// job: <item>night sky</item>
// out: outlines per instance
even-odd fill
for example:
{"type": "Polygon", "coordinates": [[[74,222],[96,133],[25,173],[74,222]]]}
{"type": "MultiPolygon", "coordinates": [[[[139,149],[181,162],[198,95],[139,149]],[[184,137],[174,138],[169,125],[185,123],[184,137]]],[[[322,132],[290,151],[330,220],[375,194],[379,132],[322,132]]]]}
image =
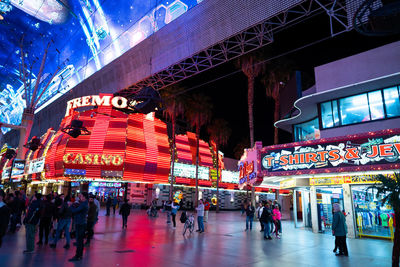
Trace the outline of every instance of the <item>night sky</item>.
{"type": "MultiPolygon", "coordinates": [[[[232,134],[227,145],[220,150],[225,153],[225,157],[235,157],[235,149],[239,143],[249,143],[249,133],[247,103],[247,77],[239,71],[234,62],[229,62],[211,70],[193,77],[179,84],[187,89],[197,87],[191,91],[197,93],[202,92],[212,98],[214,107],[214,117],[226,119],[232,130],[232,134]],[[206,82],[218,79],[210,84],[206,82]]],[[[400,36],[378,37],[366,37],[353,30],[336,36],[286,55],[286,59],[293,63],[293,70],[301,71],[304,91],[314,84],[314,67],[399,40],[400,36]]],[[[320,15],[280,32],[274,36],[274,43],[261,49],[263,60],[291,51],[330,36],[328,17],[320,15]]],[[[256,79],[254,109],[255,141],[262,141],[264,146],[273,144],[273,136],[274,132],[273,123],[273,100],[267,98],[261,80],[262,74],[256,79]]],[[[292,142],[291,134],[280,130],[280,143],[292,142]]],[[[201,133],[203,139],[208,139],[205,126],[201,133]]]]}

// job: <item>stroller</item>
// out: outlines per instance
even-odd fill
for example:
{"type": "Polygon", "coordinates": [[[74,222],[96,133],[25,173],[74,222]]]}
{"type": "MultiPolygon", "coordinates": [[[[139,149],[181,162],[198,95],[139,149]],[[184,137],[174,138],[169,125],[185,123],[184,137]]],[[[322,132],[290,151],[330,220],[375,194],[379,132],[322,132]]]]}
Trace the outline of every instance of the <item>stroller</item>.
{"type": "Polygon", "coordinates": [[[187,211],[183,211],[180,218],[181,223],[184,223],[183,234],[184,236],[187,230],[191,231],[189,232],[192,233],[193,233],[194,228],[195,224],[195,221],[193,213],[188,216],[189,215],[185,212],[187,211]]]}
{"type": "Polygon", "coordinates": [[[153,217],[157,217],[157,207],[155,205],[151,205],[151,206],[147,211],[148,216],[153,217]]]}

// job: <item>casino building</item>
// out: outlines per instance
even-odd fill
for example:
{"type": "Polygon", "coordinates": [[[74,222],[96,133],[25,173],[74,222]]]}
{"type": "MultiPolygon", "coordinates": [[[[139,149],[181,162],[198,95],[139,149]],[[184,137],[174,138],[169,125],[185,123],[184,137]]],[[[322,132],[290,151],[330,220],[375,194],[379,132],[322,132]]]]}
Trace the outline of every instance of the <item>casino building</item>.
{"type": "Polygon", "coordinates": [[[294,108],[287,114],[281,114],[282,119],[274,125],[293,134],[295,142],[263,147],[261,143],[257,143],[254,148],[248,149],[242,158],[240,164],[254,163],[254,174],[247,179],[240,180],[240,187],[250,184],[292,190],[293,198],[293,217],[296,226],[311,227],[314,233],[330,233],[332,224],[332,203],[339,203],[347,215],[348,237],[373,237],[393,239],[394,214],[392,207],[380,201],[383,196],[377,198],[373,189],[367,190],[370,185],[376,183],[376,175],[381,174],[390,177],[400,169],[400,42],[395,42],[378,48],[335,61],[315,68],[315,86],[302,92],[302,96],[293,103],[294,108]]]}
{"type": "MultiPolygon", "coordinates": [[[[7,146],[2,149],[1,159],[2,179],[4,185],[26,187],[28,195],[38,190],[44,194],[55,191],[64,194],[87,191],[97,194],[103,199],[109,195],[122,197],[126,194],[133,203],[140,206],[149,205],[154,198],[158,199],[161,206],[161,201],[169,199],[170,178],[172,174],[171,165],[171,154],[175,153],[174,173],[175,180],[174,191],[177,196],[184,199],[184,208],[191,208],[194,203],[195,187],[196,135],[190,132],[176,136],[176,148],[173,153],[171,141],[168,136],[166,123],[155,117],[154,113],[148,114],[125,112],[128,107],[126,98],[107,94],[80,97],[68,101],[65,116],[61,122],[58,130],[48,129],[40,138],[40,147],[35,150],[28,150],[24,160],[6,159],[7,146]]],[[[219,186],[220,209],[239,209],[243,202],[247,197],[247,192],[238,189],[239,174],[236,161],[224,159],[220,152],[217,157],[215,145],[199,140],[199,178],[200,196],[216,202],[216,185],[218,178],[219,186]],[[220,170],[217,178],[217,161],[220,170]]],[[[262,200],[275,195],[266,188],[257,188],[257,197],[262,200]]]]}

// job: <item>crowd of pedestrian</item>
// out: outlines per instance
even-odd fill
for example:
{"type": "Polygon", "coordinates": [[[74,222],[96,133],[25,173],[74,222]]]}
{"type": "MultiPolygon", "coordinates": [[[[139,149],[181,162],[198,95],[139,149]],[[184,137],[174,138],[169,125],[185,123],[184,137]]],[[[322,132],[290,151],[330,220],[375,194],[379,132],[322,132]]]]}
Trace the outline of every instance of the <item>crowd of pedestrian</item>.
{"type": "MultiPolygon", "coordinates": [[[[100,209],[100,203],[95,195],[84,192],[77,195],[68,195],[53,193],[45,195],[36,192],[30,197],[26,196],[23,191],[17,191],[7,194],[2,190],[0,190],[0,248],[2,244],[2,239],[7,232],[14,233],[23,225],[25,225],[26,244],[26,248],[23,252],[26,254],[34,253],[35,247],[35,242],[37,230],[39,230],[38,239],[36,245],[40,246],[47,245],[55,249],[59,240],[64,236],[65,240],[64,250],[71,248],[71,238],[75,238],[75,242],[72,244],[76,246],[75,256],[70,259],[70,261],[78,261],[82,259],[84,247],[89,247],[94,234],[94,227],[97,222],[100,209]]],[[[123,218],[123,228],[127,228],[127,218],[129,215],[131,207],[126,200],[120,208],[120,213],[123,218]]],[[[110,215],[110,208],[112,205],[114,213],[119,204],[119,198],[110,196],[106,203],[111,203],[107,209],[107,215],[110,215]]]]}
{"type": "Polygon", "coordinates": [[[279,240],[282,233],[282,229],[281,218],[282,218],[281,211],[281,205],[276,201],[269,200],[258,203],[257,209],[250,203],[252,202],[247,202],[243,205],[242,214],[246,214],[246,226],[245,231],[251,231],[253,227],[253,222],[255,215],[259,221],[261,228],[260,232],[264,232],[264,239],[271,240],[273,234],[279,240]]]}

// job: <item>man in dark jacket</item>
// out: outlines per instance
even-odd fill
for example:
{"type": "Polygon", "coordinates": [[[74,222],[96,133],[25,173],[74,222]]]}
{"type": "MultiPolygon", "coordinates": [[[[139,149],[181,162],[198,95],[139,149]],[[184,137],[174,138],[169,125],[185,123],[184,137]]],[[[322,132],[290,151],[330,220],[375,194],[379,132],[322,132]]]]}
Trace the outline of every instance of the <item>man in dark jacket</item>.
{"type": "Polygon", "coordinates": [[[75,256],[72,258],[68,260],[71,261],[79,261],[82,259],[83,253],[84,239],[87,221],[88,207],[88,192],[84,192],[79,195],[79,200],[80,200],[78,205],[71,206],[71,210],[73,214],[74,218],[76,233],[76,239],[77,247],[75,256]]]}
{"type": "MultiPolygon", "coordinates": [[[[70,198],[66,197],[61,203],[59,207],[58,208],[58,216],[59,220],[57,226],[56,236],[54,240],[54,243],[50,245],[50,247],[55,248],[56,248],[57,241],[60,239],[62,231],[65,231],[66,243],[64,247],[65,249],[69,249],[70,247],[70,228],[72,215],[72,211],[69,205],[70,198]]],[[[61,196],[62,200],[63,196],[61,196]]]]}
{"type": "Polygon", "coordinates": [[[16,225],[21,223],[21,215],[24,209],[25,205],[23,201],[21,200],[19,191],[16,191],[15,193],[15,197],[11,198],[13,199],[11,203],[10,201],[9,207],[11,208],[12,215],[11,213],[10,231],[11,233],[15,233],[17,227],[18,226],[16,225]]]}
{"type": "Polygon", "coordinates": [[[127,221],[128,217],[130,214],[131,206],[128,202],[128,199],[125,199],[123,204],[122,204],[120,208],[120,212],[118,212],[122,215],[123,221],[122,229],[123,228],[127,228],[127,221]]]}
{"type": "Polygon", "coordinates": [[[254,206],[251,205],[251,202],[249,202],[245,210],[246,214],[246,231],[250,228],[250,230],[252,230],[252,224],[254,217],[255,210],[254,206]],[[250,227],[248,226],[250,225],[250,227]]]}
{"type": "Polygon", "coordinates": [[[45,240],[45,244],[48,244],[48,239],[50,231],[50,228],[52,224],[52,218],[54,217],[55,211],[55,206],[51,201],[51,194],[50,194],[45,197],[45,201],[42,201],[41,205],[41,214],[39,228],[39,238],[38,245],[42,245],[43,238],[43,234],[44,234],[45,240]]]}
{"type": "Polygon", "coordinates": [[[90,241],[93,237],[94,233],[94,226],[96,222],[97,216],[97,207],[95,203],[94,202],[94,197],[95,196],[91,195],[89,197],[89,206],[87,220],[87,240],[85,244],[86,247],[90,246],[90,241]]]}
{"type": "Polygon", "coordinates": [[[269,203],[265,203],[264,206],[264,208],[261,215],[260,221],[262,221],[264,225],[264,239],[272,239],[270,233],[270,225],[272,221],[273,223],[272,212],[272,211],[269,203]]]}
{"type": "Polygon", "coordinates": [[[31,203],[28,208],[28,211],[24,220],[25,225],[26,229],[26,249],[23,253],[29,253],[29,254],[34,252],[34,245],[36,229],[36,225],[38,224],[40,218],[41,200],[41,195],[40,193],[36,193],[33,197],[31,203]]]}
{"type": "Polygon", "coordinates": [[[110,216],[110,210],[112,203],[112,201],[111,196],[109,196],[107,197],[106,206],[106,216],[110,216]]]}
{"type": "Polygon", "coordinates": [[[5,194],[3,190],[0,190],[0,249],[2,245],[2,239],[3,237],[6,233],[8,226],[10,218],[10,210],[8,207],[4,202],[5,194]]]}

